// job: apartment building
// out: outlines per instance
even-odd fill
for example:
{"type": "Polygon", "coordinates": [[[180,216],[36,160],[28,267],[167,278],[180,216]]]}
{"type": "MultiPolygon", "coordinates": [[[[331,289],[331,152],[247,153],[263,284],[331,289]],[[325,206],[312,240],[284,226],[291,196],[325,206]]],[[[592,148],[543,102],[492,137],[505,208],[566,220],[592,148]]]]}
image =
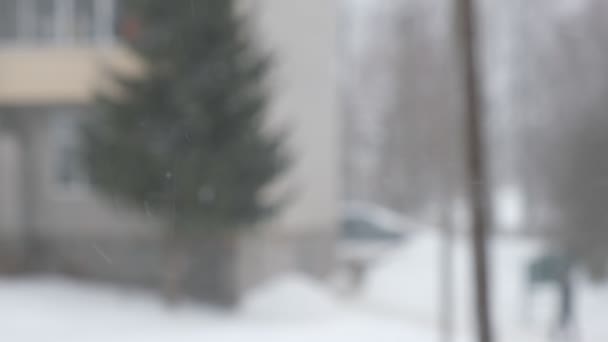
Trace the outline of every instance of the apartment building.
{"type": "MultiPolygon", "coordinates": [[[[108,67],[130,69],[137,68],[137,61],[120,42],[125,23],[119,12],[120,0],[0,0],[0,251],[0,265],[18,264],[26,241],[36,241],[46,263],[39,268],[71,272],[104,279],[153,284],[162,263],[162,230],[157,219],[142,213],[129,211],[117,203],[99,198],[90,186],[78,160],[78,127],[80,120],[91,113],[91,101],[108,67]]],[[[294,189],[296,196],[279,216],[263,225],[264,229],[243,239],[238,248],[236,288],[245,288],[280,270],[296,268],[320,274],[327,271],[331,257],[331,240],[337,224],[339,188],[339,120],[336,108],[335,43],[336,0],[242,0],[245,9],[254,13],[261,44],[273,50],[278,61],[273,78],[276,90],[269,113],[269,124],[287,125],[291,131],[288,143],[295,163],[286,175],[276,183],[276,190],[294,189]]]]}

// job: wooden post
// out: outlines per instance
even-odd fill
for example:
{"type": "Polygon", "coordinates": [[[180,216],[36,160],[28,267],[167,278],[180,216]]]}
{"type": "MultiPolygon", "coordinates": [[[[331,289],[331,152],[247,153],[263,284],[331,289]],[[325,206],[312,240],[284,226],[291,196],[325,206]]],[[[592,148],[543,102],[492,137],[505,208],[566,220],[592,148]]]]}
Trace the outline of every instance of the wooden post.
{"type": "Polygon", "coordinates": [[[470,192],[470,203],[472,211],[472,238],[475,291],[475,304],[477,323],[478,342],[492,342],[493,338],[489,291],[487,247],[488,203],[487,193],[488,181],[484,163],[483,134],[483,116],[481,76],[476,51],[476,29],[474,0],[458,0],[455,11],[459,44],[458,48],[462,66],[462,89],[464,93],[463,102],[466,120],[467,158],[468,177],[470,192]]]}

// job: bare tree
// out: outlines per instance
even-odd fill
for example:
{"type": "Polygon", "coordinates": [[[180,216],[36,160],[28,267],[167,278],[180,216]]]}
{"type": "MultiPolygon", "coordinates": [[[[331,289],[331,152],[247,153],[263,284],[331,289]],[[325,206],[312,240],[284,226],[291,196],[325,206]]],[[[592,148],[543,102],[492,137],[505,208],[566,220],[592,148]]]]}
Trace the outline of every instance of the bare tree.
{"type": "Polygon", "coordinates": [[[438,267],[439,277],[439,324],[441,341],[450,341],[453,336],[454,325],[453,308],[453,247],[453,203],[464,195],[463,133],[462,112],[458,95],[458,75],[454,71],[455,66],[453,46],[449,44],[449,25],[440,25],[448,21],[448,11],[438,11],[441,1],[429,2],[419,1],[410,3],[393,16],[387,33],[384,37],[387,44],[380,60],[391,71],[388,89],[390,94],[383,118],[383,136],[376,175],[375,201],[398,210],[415,219],[441,228],[442,238],[438,267]]]}
{"type": "Polygon", "coordinates": [[[605,75],[608,71],[608,27],[602,15],[607,11],[605,0],[593,0],[582,2],[579,11],[559,15],[554,2],[526,1],[521,10],[520,36],[525,37],[520,43],[521,65],[513,70],[518,76],[515,86],[521,90],[522,96],[517,100],[515,114],[520,116],[520,125],[513,143],[517,145],[519,167],[521,171],[521,181],[527,192],[529,207],[528,225],[538,231],[551,236],[550,247],[571,254],[589,266],[597,275],[604,273],[608,254],[603,246],[608,243],[607,214],[603,204],[608,200],[608,189],[605,185],[608,172],[608,161],[604,152],[608,146],[605,132],[608,128],[608,98],[608,81],[605,75]]]}

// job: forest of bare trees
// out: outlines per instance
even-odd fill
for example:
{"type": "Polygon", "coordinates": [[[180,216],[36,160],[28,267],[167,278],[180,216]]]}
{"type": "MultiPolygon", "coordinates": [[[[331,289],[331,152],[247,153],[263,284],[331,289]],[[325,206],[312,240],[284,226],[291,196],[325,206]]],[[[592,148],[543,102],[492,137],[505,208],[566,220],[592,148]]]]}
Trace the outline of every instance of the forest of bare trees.
{"type": "MultiPolygon", "coordinates": [[[[522,0],[514,1],[483,0],[476,2],[479,15],[481,68],[483,72],[486,118],[484,136],[490,202],[485,204],[492,215],[492,229],[546,236],[547,248],[571,254],[592,270],[594,275],[603,275],[606,269],[608,234],[608,158],[604,155],[608,148],[608,77],[608,25],[604,19],[608,11],[608,4],[601,0],[573,1],[522,0]]],[[[454,226],[453,216],[466,200],[466,186],[463,161],[463,121],[454,53],[448,1],[385,1],[386,6],[367,19],[374,33],[367,42],[372,48],[353,62],[362,81],[352,83],[344,99],[356,112],[346,112],[356,130],[347,130],[346,138],[347,154],[367,162],[361,169],[347,162],[347,197],[372,201],[399,211],[415,219],[429,223],[454,226]]]]}

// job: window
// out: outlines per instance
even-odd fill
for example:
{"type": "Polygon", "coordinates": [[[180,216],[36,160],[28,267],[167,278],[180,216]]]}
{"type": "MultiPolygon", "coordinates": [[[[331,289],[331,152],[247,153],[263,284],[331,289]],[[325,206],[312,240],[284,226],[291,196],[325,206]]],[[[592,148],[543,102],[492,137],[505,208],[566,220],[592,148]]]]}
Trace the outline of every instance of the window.
{"type": "Polygon", "coordinates": [[[115,0],[0,0],[0,42],[4,44],[53,44],[58,45],[81,44],[91,44],[108,43],[113,41],[114,32],[115,0]]]}
{"type": "Polygon", "coordinates": [[[33,40],[37,42],[45,42],[52,41],[56,34],[56,27],[55,23],[57,10],[56,1],[52,0],[35,0],[30,4],[31,18],[31,22],[29,26],[33,40]]]}
{"type": "Polygon", "coordinates": [[[17,10],[17,0],[2,0],[0,3],[0,40],[13,40],[17,38],[17,20],[16,16],[17,10]]]}
{"type": "Polygon", "coordinates": [[[84,189],[88,183],[87,178],[81,163],[79,147],[79,127],[81,114],[78,109],[59,109],[51,115],[52,143],[55,153],[53,170],[55,182],[63,189],[68,190],[84,189]]]}
{"type": "Polygon", "coordinates": [[[73,31],[72,33],[76,41],[89,42],[94,40],[95,36],[96,19],[95,16],[95,0],[81,0],[74,3],[74,20],[73,31]]]}

